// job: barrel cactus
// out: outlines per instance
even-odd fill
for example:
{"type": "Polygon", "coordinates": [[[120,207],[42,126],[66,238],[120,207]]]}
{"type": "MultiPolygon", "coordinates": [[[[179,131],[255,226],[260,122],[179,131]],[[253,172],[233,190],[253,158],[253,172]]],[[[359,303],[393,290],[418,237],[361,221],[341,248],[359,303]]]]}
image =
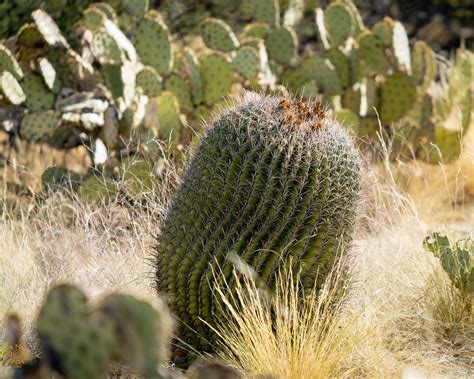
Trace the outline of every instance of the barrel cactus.
{"type": "Polygon", "coordinates": [[[341,251],[350,243],[355,218],[360,187],[360,167],[357,153],[343,129],[327,115],[319,102],[303,103],[291,98],[268,97],[249,93],[241,104],[227,111],[214,121],[196,149],[169,211],[156,247],[155,259],[157,291],[166,294],[181,324],[178,335],[198,348],[207,349],[205,339],[213,339],[204,321],[211,323],[219,313],[212,292],[216,269],[220,268],[228,280],[232,278],[233,259],[228,258],[237,256],[253,268],[271,288],[276,272],[291,261],[295,270],[300,270],[306,288],[319,285],[341,251]]]}

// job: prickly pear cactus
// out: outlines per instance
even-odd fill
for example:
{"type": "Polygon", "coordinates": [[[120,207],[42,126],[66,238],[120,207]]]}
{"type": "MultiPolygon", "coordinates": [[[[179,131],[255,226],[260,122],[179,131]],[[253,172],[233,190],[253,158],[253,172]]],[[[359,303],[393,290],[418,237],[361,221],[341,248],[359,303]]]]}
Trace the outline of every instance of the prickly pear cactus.
{"type": "Polygon", "coordinates": [[[330,4],[324,12],[324,21],[327,32],[329,36],[329,41],[332,46],[335,47],[342,45],[354,32],[355,25],[355,21],[348,6],[341,2],[334,3],[330,4]]]}
{"type": "Polygon", "coordinates": [[[158,366],[164,364],[167,356],[170,353],[167,351],[169,342],[171,322],[166,309],[156,309],[148,303],[137,299],[128,295],[113,294],[104,299],[99,307],[99,311],[109,319],[113,320],[114,328],[117,334],[118,344],[118,350],[114,357],[127,366],[134,372],[146,378],[161,378],[157,372],[158,366]]]}
{"type": "Polygon", "coordinates": [[[37,112],[33,112],[26,114],[23,118],[21,122],[20,131],[20,135],[27,140],[38,141],[51,137],[57,129],[60,124],[61,120],[61,116],[57,111],[48,110],[50,111],[37,112]]]}
{"type": "Polygon", "coordinates": [[[200,64],[200,74],[202,82],[202,88],[204,101],[207,105],[211,105],[217,101],[222,99],[222,97],[228,94],[234,81],[232,67],[225,56],[216,54],[205,56],[200,64]]]}
{"type": "Polygon", "coordinates": [[[173,55],[171,45],[170,34],[166,25],[161,21],[160,17],[156,14],[149,12],[139,23],[133,33],[134,37],[135,48],[143,63],[152,67],[161,75],[169,71],[173,65],[173,55]]]}
{"type": "Polygon", "coordinates": [[[156,99],[157,105],[157,112],[159,123],[158,133],[161,139],[165,140],[178,141],[180,134],[180,128],[181,124],[180,119],[180,111],[179,102],[175,94],[166,90],[156,99]]]}
{"type": "Polygon", "coordinates": [[[136,86],[141,87],[145,95],[151,97],[155,97],[160,95],[162,91],[162,79],[153,67],[145,66],[137,73],[136,80],[136,86]]]}
{"type": "Polygon", "coordinates": [[[404,115],[413,105],[416,99],[416,86],[412,78],[403,72],[395,72],[387,77],[382,86],[381,95],[380,115],[382,120],[386,122],[395,121],[404,115]]]}
{"type": "Polygon", "coordinates": [[[202,91],[202,84],[200,75],[199,66],[198,60],[193,51],[189,48],[185,48],[182,54],[183,60],[183,64],[184,72],[187,77],[190,84],[193,103],[196,105],[201,103],[203,98],[202,91]]]}
{"type": "Polygon", "coordinates": [[[271,286],[278,269],[292,260],[295,270],[301,269],[304,285],[308,288],[319,285],[339,254],[350,244],[359,190],[359,163],[356,151],[342,128],[328,117],[319,103],[302,103],[290,98],[267,97],[252,94],[241,104],[221,115],[213,124],[198,146],[167,216],[156,250],[155,262],[157,289],[168,296],[172,306],[182,324],[178,334],[197,346],[205,348],[203,340],[199,341],[193,329],[206,339],[211,335],[201,319],[212,324],[217,316],[216,304],[212,294],[215,270],[221,267],[225,276],[230,279],[235,259],[241,259],[255,269],[259,276],[271,286]]]}
{"type": "Polygon", "coordinates": [[[270,29],[266,34],[265,39],[265,45],[268,51],[268,56],[276,62],[285,65],[289,65],[294,59],[297,53],[298,43],[296,34],[292,28],[288,27],[270,29]]]}
{"type": "Polygon", "coordinates": [[[239,42],[237,38],[231,29],[224,21],[212,18],[204,21],[201,27],[201,34],[206,46],[212,49],[217,50],[224,52],[232,51],[239,47],[239,42]]]}
{"type": "Polygon", "coordinates": [[[425,248],[432,253],[439,259],[444,270],[448,275],[454,286],[458,288],[462,294],[468,296],[472,302],[474,295],[474,241],[470,239],[459,240],[455,244],[451,244],[447,236],[440,233],[435,233],[425,238],[424,243],[425,248]]]}
{"type": "Polygon", "coordinates": [[[92,314],[84,294],[78,288],[68,285],[60,285],[50,291],[39,314],[37,322],[37,329],[46,360],[51,367],[68,378],[99,378],[103,373],[108,359],[116,345],[115,335],[112,322],[101,315],[92,314]]]}
{"type": "Polygon", "coordinates": [[[251,80],[256,78],[258,74],[259,70],[259,56],[257,51],[252,47],[248,46],[244,46],[237,51],[231,63],[234,70],[244,76],[247,80],[251,80]]]}
{"type": "Polygon", "coordinates": [[[164,85],[164,89],[167,91],[173,92],[176,96],[180,105],[180,108],[184,111],[188,111],[192,110],[193,106],[191,95],[191,88],[189,83],[185,77],[181,75],[177,74],[172,74],[165,80],[164,85]]]}
{"type": "Polygon", "coordinates": [[[13,55],[8,48],[1,44],[0,45],[0,72],[7,71],[14,75],[16,79],[21,79],[23,76],[23,72],[19,64],[13,55]]]}
{"type": "Polygon", "coordinates": [[[55,100],[55,96],[46,86],[42,78],[35,74],[30,74],[25,76],[20,83],[23,90],[26,96],[26,104],[27,108],[33,111],[44,111],[53,108],[55,100]]]}
{"type": "Polygon", "coordinates": [[[172,327],[171,317],[163,302],[155,301],[153,305],[128,295],[120,294],[111,294],[101,301],[96,308],[92,308],[83,292],[73,285],[63,284],[54,287],[49,291],[38,315],[35,327],[39,338],[40,356],[15,369],[14,377],[24,377],[26,371],[31,378],[62,377],[76,379],[97,379],[110,376],[107,370],[111,362],[119,362],[127,366],[133,373],[149,379],[168,377],[162,366],[167,358],[172,327]]]}

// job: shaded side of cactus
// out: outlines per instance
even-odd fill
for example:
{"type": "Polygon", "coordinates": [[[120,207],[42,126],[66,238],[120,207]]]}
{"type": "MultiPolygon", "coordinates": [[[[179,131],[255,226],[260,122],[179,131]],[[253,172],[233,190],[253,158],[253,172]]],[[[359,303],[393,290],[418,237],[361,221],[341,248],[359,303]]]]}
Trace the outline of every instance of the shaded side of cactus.
{"type": "Polygon", "coordinates": [[[277,269],[288,263],[290,258],[297,263],[295,269],[301,268],[305,286],[311,287],[321,282],[340,251],[349,244],[356,215],[356,206],[359,190],[359,161],[353,146],[340,126],[327,117],[320,104],[305,104],[292,99],[251,95],[244,103],[230,110],[217,119],[199,144],[168,214],[156,251],[156,283],[159,292],[166,293],[182,325],[180,334],[199,346],[195,334],[183,325],[197,330],[204,338],[210,335],[201,318],[210,323],[217,314],[212,294],[215,270],[221,267],[226,277],[230,277],[234,265],[228,257],[236,256],[255,269],[259,276],[271,286],[277,269]]]}

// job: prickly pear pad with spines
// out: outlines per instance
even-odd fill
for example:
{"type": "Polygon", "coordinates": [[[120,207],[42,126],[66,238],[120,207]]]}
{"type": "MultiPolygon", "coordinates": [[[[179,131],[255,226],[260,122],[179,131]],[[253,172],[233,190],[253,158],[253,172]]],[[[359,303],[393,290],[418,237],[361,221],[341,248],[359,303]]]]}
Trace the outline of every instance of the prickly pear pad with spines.
{"type": "Polygon", "coordinates": [[[243,37],[251,37],[264,39],[265,34],[270,27],[267,23],[264,23],[259,22],[255,23],[247,24],[244,29],[243,33],[243,37]]]}
{"type": "Polygon", "coordinates": [[[37,329],[46,359],[49,365],[67,378],[77,379],[88,378],[98,378],[103,374],[109,357],[113,354],[116,343],[112,321],[101,315],[92,313],[85,296],[80,290],[75,287],[63,284],[53,288],[49,293],[40,311],[37,322],[37,329]]]}
{"type": "Polygon", "coordinates": [[[253,15],[256,21],[260,21],[267,22],[278,27],[280,23],[280,9],[278,0],[249,0],[253,11],[253,15]]]}
{"type": "Polygon", "coordinates": [[[46,43],[42,35],[34,23],[29,23],[23,25],[20,29],[17,34],[18,44],[20,48],[24,46],[27,47],[36,47],[40,46],[46,43]]]}
{"type": "Polygon", "coordinates": [[[136,86],[142,88],[144,94],[149,97],[155,97],[160,95],[162,91],[162,79],[153,67],[145,66],[137,73],[136,80],[136,86]]]}
{"type": "Polygon", "coordinates": [[[193,102],[196,105],[201,103],[203,98],[202,91],[202,84],[199,69],[199,65],[198,60],[193,51],[189,48],[185,48],[183,52],[183,64],[184,72],[188,79],[190,85],[193,102]]]}
{"type": "Polygon", "coordinates": [[[8,48],[0,43],[0,72],[7,71],[14,75],[16,79],[21,79],[23,76],[23,72],[20,66],[15,58],[8,48]]]}
{"type": "Polygon", "coordinates": [[[157,103],[157,111],[159,123],[159,137],[164,140],[179,141],[181,123],[179,118],[180,112],[179,103],[175,94],[166,90],[156,99],[157,103]]]}
{"type": "Polygon", "coordinates": [[[308,288],[321,284],[337,257],[350,243],[356,212],[360,183],[360,172],[358,155],[344,130],[329,117],[319,103],[303,103],[291,98],[268,97],[250,93],[244,101],[215,119],[197,147],[170,208],[157,244],[155,258],[157,290],[168,296],[171,305],[181,323],[178,335],[197,348],[203,348],[205,339],[213,338],[201,318],[212,325],[217,317],[216,306],[212,293],[215,282],[214,274],[219,266],[229,281],[234,266],[229,258],[234,254],[255,269],[260,278],[272,287],[277,270],[293,261],[293,270],[301,270],[304,285],[308,288]],[[194,330],[202,336],[201,341],[194,330]]]}
{"type": "Polygon", "coordinates": [[[149,8],[149,0],[124,0],[123,2],[127,11],[128,11],[134,16],[139,18],[143,18],[149,8]]]}
{"type": "Polygon", "coordinates": [[[359,75],[365,76],[366,75],[374,75],[384,73],[389,65],[384,51],[384,46],[382,40],[373,33],[367,30],[359,36],[358,41],[359,47],[357,51],[359,71],[359,75]]]}
{"type": "Polygon", "coordinates": [[[96,6],[92,6],[90,7],[84,11],[84,23],[86,28],[93,32],[98,32],[101,27],[103,26],[104,22],[107,18],[107,17],[104,12],[103,12],[98,8],[96,6]]]}
{"type": "Polygon", "coordinates": [[[118,344],[119,348],[117,358],[135,373],[142,375],[146,378],[155,378],[157,374],[157,368],[166,362],[168,345],[171,329],[171,321],[167,309],[162,305],[161,309],[154,307],[148,303],[128,295],[114,294],[105,298],[101,303],[99,307],[100,312],[113,321],[116,330],[118,335],[118,344]]]}
{"type": "Polygon", "coordinates": [[[25,101],[26,97],[20,85],[13,75],[9,71],[5,71],[0,74],[0,93],[3,93],[9,102],[14,105],[19,105],[25,101]]]}
{"type": "Polygon", "coordinates": [[[152,67],[155,68],[160,75],[168,72],[173,67],[173,55],[171,45],[170,34],[165,24],[156,16],[148,14],[142,19],[134,31],[133,35],[133,39],[137,52],[143,63],[152,67]]]}
{"type": "Polygon", "coordinates": [[[232,30],[224,21],[218,19],[210,18],[204,21],[201,26],[201,34],[205,44],[211,49],[220,51],[225,52],[229,52],[234,50],[239,47],[239,42],[237,38],[232,30]]]}
{"type": "Polygon", "coordinates": [[[231,64],[234,70],[240,74],[244,76],[245,79],[250,80],[254,79],[257,77],[259,70],[259,55],[257,51],[253,47],[249,46],[244,46],[237,51],[235,56],[232,60],[231,64]]]}
{"type": "Polygon", "coordinates": [[[346,87],[350,85],[351,75],[350,59],[338,48],[332,48],[325,51],[324,55],[332,64],[335,68],[342,85],[342,86],[346,87]]]}
{"type": "Polygon", "coordinates": [[[285,65],[289,65],[295,58],[297,53],[298,43],[296,34],[291,27],[283,27],[277,28],[269,29],[265,37],[265,45],[267,49],[269,58],[274,60],[276,62],[285,65]]]}
{"type": "Polygon", "coordinates": [[[234,81],[232,69],[225,56],[216,54],[205,56],[200,64],[200,73],[203,89],[203,95],[205,104],[210,105],[221,99],[230,92],[231,87],[234,81]]]}
{"type": "Polygon", "coordinates": [[[372,31],[378,38],[380,38],[383,43],[386,47],[390,47],[392,44],[393,39],[393,35],[394,21],[389,17],[385,17],[384,19],[378,22],[373,26],[372,31]]]}
{"type": "Polygon", "coordinates": [[[383,121],[386,122],[396,121],[408,112],[414,104],[417,95],[416,88],[413,78],[402,72],[395,72],[387,77],[381,88],[381,95],[380,116],[383,121]]]}
{"type": "Polygon", "coordinates": [[[437,69],[436,56],[433,50],[423,41],[416,41],[413,46],[411,58],[412,58],[412,69],[413,77],[417,83],[418,94],[425,95],[428,89],[434,81],[437,73],[437,69]]]}
{"type": "Polygon", "coordinates": [[[29,110],[34,111],[42,111],[47,110],[53,108],[54,104],[55,98],[54,94],[47,88],[42,78],[35,74],[30,74],[25,76],[20,83],[23,90],[26,96],[26,105],[29,110]]]}
{"type": "Polygon", "coordinates": [[[102,64],[121,64],[124,60],[124,54],[116,42],[107,32],[103,31],[98,31],[94,36],[91,45],[91,51],[95,58],[102,64]]]}
{"type": "Polygon", "coordinates": [[[185,111],[189,111],[193,109],[193,104],[191,96],[191,91],[190,84],[184,76],[174,73],[164,80],[164,89],[171,92],[175,94],[181,108],[185,111]]]}
{"type": "Polygon", "coordinates": [[[40,141],[46,138],[51,137],[60,124],[61,116],[58,112],[53,111],[49,111],[41,112],[34,112],[26,114],[23,118],[21,122],[20,131],[20,135],[27,140],[40,141]]]}
{"type": "Polygon", "coordinates": [[[326,29],[329,35],[329,40],[332,47],[336,47],[344,44],[345,41],[354,33],[355,23],[350,10],[344,3],[333,3],[328,6],[324,12],[324,21],[326,29]]]}

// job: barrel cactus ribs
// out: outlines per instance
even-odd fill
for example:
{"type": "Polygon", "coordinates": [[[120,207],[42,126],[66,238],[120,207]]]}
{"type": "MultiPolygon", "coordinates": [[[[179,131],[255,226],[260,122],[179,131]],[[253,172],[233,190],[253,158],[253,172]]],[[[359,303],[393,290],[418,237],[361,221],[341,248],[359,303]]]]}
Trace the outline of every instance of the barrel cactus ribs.
{"type": "Polygon", "coordinates": [[[260,278],[271,287],[277,271],[291,261],[295,270],[301,270],[305,288],[320,284],[340,253],[350,242],[356,214],[360,185],[360,167],[357,152],[343,129],[327,115],[321,104],[317,102],[304,103],[294,99],[248,94],[242,103],[229,110],[214,121],[196,149],[169,211],[156,247],[156,282],[158,291],[166,294],[181,324],[178,335],[199,348],[206,348],[202,340],[213,338],[204,321],[212,323],[218,313],[212,293],[215,269],[221,268],[227,279],[231,279],[233,264],[229,257],[234,254],[255,269],[260,278]],[[205,338],[198,341],[196,333],[205,338]]]}

